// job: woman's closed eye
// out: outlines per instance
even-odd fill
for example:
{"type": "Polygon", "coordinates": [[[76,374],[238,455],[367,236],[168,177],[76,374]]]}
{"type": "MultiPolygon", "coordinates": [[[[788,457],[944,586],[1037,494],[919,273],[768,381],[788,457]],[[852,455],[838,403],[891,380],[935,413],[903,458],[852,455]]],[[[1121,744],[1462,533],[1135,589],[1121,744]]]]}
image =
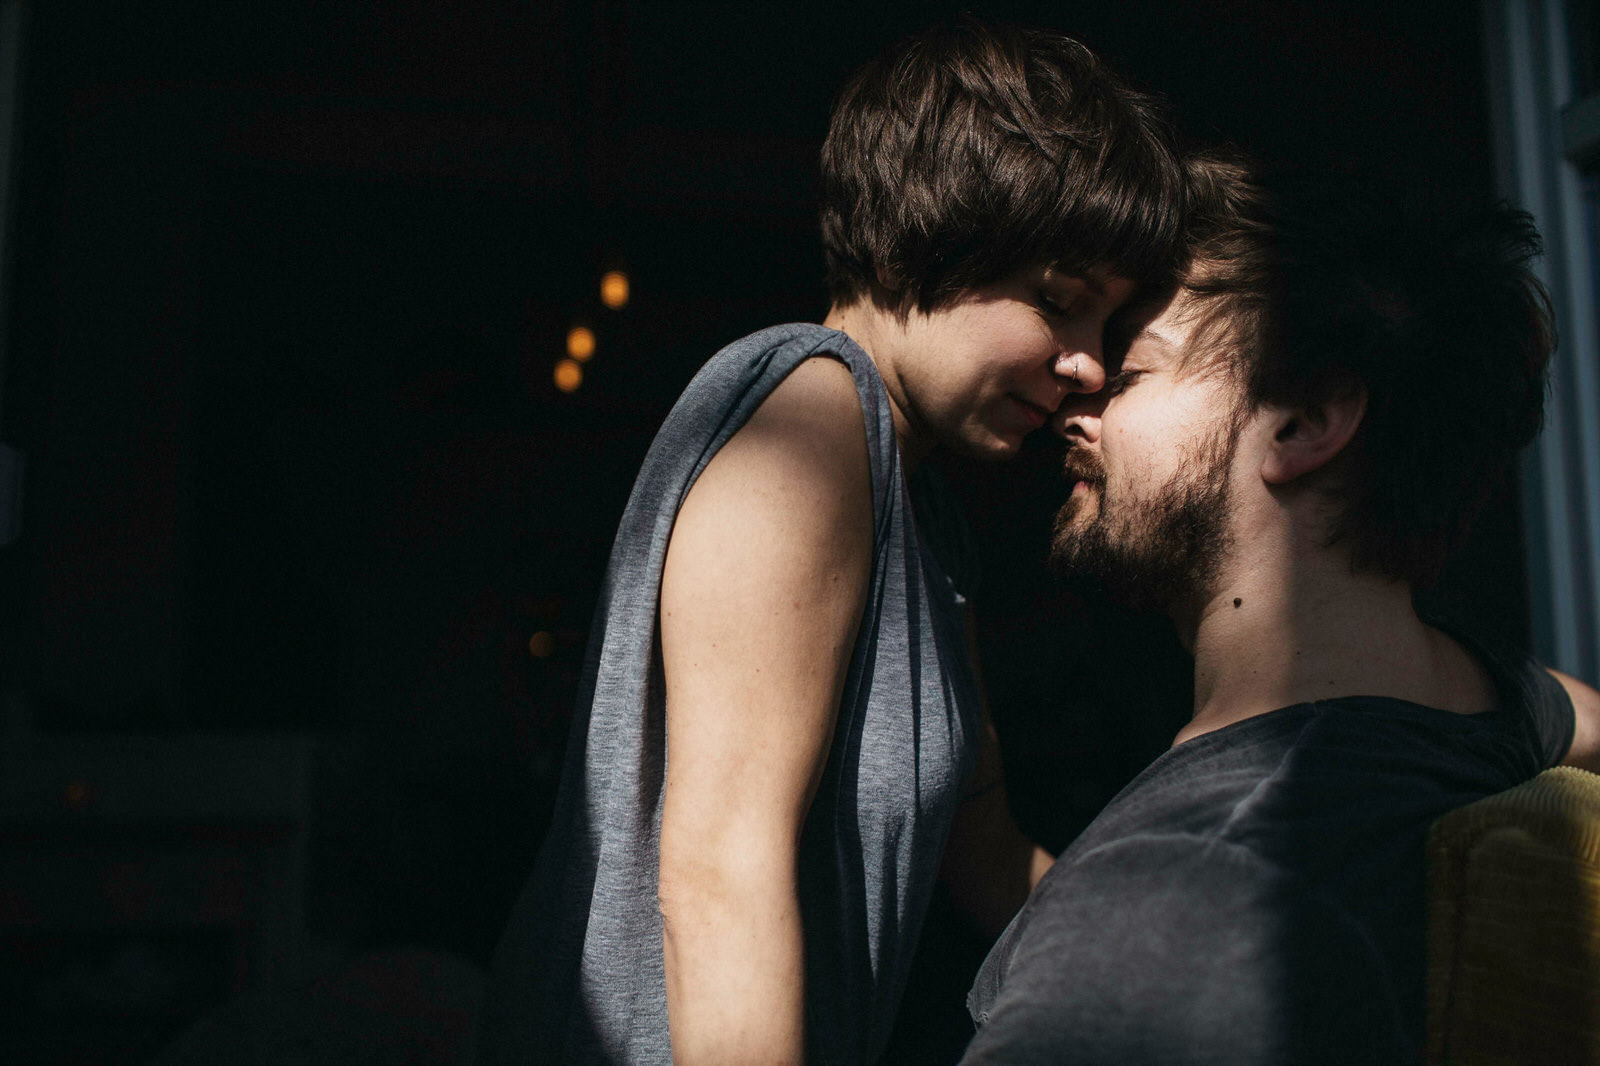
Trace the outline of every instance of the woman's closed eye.
{"type": "Polygon", "coordinates": [[[1051,293],[1041,290],[1036,294],[1036,302],[1040,309],[1050,316],[1058,318],[1063,318],[1068,316],[1072,309],[1074,301],[1069,299],[1064,303],[1051,293]]]}

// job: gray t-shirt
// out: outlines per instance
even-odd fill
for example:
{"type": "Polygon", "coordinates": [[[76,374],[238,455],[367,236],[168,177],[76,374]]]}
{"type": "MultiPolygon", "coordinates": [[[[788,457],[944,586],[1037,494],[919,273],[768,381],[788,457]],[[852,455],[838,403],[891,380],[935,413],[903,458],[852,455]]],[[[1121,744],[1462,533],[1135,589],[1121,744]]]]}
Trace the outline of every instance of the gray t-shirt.
{"type": "Polygon", "coordinates": [[[477,1043],[480,1063],[670,1063],[657,883],[660,810],[666,756],[663,680],[655,619],[667,542],[680,504],[704,466],[793,368],[812,356],[837,357],[854,375],[864,419],[872,480],[874,535],[868,592],[824,773],[802,833],[800,890],[806,952],[807,1039],[810,1062],[842,1065],[874,1061],[887,1041],[959,793],[975,755],[979,728],[976,689],[965,644],[965,601],[956,581],[932,548],[950,511],[938,503],[939,483],[918,470],[916,513],[902,475],[887,392],[869,356],[844,334],[813,324],[791,324],[760,331],[721,350],[697,375],[664,423],[645,460],[620,526],[595,621],[556,813],[530,884],[518,902],[494,961],[477,1043]]]}
{"type": "Polygon", "coordinates": [[[1499,710],[1467,716],[1383,697],[1333,699],[1283,708],[1198,737],[1166,752],[1124,790],[1058,861],[991,952],[972,989],[968,1006],[980,1027],[962,1063],[1193,1064],[1252,1066],[1310,1063],[1410,1064],[1420,1061],[1424,1011],[1427,834],[1434,820],[1451,809],[1522,783],[1562,758],[1573,740],[1574,711],[1562,687],[1532,661],[1504,662],[1478,649],[1501,691],[1499,710]]]}

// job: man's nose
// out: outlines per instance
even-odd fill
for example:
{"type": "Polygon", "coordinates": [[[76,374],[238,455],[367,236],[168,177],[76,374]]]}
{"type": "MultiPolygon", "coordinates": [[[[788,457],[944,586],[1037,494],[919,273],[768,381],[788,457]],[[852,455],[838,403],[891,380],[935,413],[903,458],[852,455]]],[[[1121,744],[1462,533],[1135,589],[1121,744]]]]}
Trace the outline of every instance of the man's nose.
{"type": "Polygon", "coordinates": [[[1070,393],[1063,401],[1051,419],[1051,429],[1058,436],[1071,441],[1086,443],[1096,443],[1100,435],[1100,416],[1104,406],[1103,393],[1070,393]]]}

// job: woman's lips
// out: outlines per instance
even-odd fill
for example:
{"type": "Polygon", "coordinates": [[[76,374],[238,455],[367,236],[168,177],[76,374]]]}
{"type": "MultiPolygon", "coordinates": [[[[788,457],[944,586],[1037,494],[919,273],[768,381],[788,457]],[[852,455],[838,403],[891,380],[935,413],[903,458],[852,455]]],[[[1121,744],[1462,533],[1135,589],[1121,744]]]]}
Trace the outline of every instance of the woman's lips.
{"type": "Polygon", "coordinates": [[[1015,396],[1008,396],[1014,406],[1034,430],[1041,427],[1048,421],[1050,412],[1039,406],[1015,396]]]}

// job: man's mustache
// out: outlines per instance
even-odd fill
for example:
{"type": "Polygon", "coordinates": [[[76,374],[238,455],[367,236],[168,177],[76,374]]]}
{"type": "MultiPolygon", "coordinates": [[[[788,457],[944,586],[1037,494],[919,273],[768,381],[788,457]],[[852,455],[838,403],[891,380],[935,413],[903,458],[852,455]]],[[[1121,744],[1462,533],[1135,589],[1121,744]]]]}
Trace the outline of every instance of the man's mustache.
{"type": "Polygon", "coordinates": [[[1098,454],[1080,446],[1072,446],[1065,455],[1063,462],[1063,474],[1069,482],[1083,481],[1096,484],[1104,481],[1104,469],[1103,462],[1098,454]]]}

